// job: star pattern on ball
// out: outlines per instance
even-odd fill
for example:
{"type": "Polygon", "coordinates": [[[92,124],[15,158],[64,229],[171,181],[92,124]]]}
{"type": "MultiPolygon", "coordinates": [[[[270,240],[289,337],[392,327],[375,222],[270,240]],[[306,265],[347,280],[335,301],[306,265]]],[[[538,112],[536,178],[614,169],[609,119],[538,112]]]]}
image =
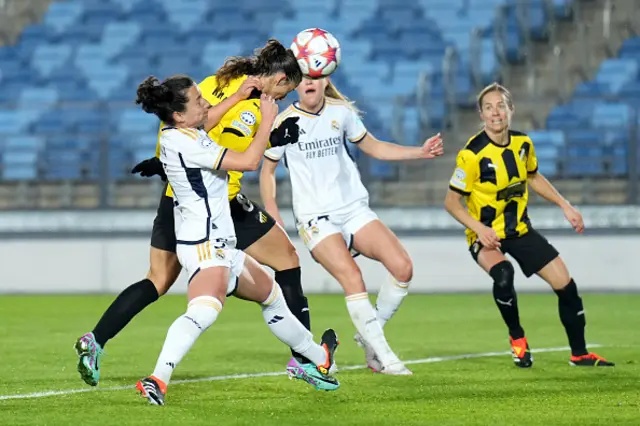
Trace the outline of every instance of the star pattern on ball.
{"type": "Polygon", "coordinates": [[[336,62],[337,62],[337,56],[336,58],[337,52],[337,48],[329,46],[327,50],[321,54],[321,56],[327,59],[327,63],[336,62]]]}

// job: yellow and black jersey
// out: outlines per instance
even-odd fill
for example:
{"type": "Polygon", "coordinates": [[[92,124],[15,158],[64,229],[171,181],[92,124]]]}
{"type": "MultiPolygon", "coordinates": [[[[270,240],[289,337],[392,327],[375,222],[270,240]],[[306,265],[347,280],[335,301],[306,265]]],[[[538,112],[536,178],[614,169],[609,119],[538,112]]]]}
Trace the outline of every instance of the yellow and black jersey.
{"type": "MultiPolygon", "coordinates": [[[[261,120],[259,92],[255,91],[249,98],[238,103],[234,106],[224,115],[219,124],[209,131],[209,135],[213,141],[226,148],[239,152],[243,152],[247,149],[254,137],[261,120]]],[[[204,98],[209,101],[212,106],[221,102],[231,95],[236,92],[247,76],[243,76],[233,80],[223,88],[218,87],[217,79],[214,75],[205,79],[199,84],[199,88],[204,98]]],[[[233,199],[241,191],[241,179],[244,173],[236,171],[228,171],[229,199],[233,199]]],[[[172,196],[172,191],[169,186],[165,195],[172,196]]],[[[156,157],[159,152],[159,143],[156,149],[156,157]]]]}
{"type": "MultiPolygon", "coordinates": [[[[449,184],[450,189],[465,196],[470,215],[487,226],[493,228],[501,239],[512,238],[524,235],[529,231],[530,223],[527,212],[528,195],[527,182],[528,175],[535,174],[538,168],[537,160],[532,140],[523,132],[509,131],[509,143],[504,146],[496,145],[483,130],[471,138],[457,156],[455,170],[449,184]]],[[[473,244],[478,236],[468,228],[466,234],[469,245],[473,244]]]]}

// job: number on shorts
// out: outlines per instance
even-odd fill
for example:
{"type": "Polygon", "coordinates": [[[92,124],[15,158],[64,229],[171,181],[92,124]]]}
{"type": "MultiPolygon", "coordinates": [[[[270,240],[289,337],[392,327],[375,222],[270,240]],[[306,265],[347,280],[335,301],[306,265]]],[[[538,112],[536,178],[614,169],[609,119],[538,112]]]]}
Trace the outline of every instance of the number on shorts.
{"type": "Polygon", "coordinates": [[[250,212],[254,210],[254,206],[251,201],[242,194],[237,194],[236,198],[246,212],[250,212]]]}
{"type": "Polygon", "coordinates": [[[227,239],[223,238],[219,238],[215,239],[213,246],[216,249],[223,249],[227,248],[227,239]]]}

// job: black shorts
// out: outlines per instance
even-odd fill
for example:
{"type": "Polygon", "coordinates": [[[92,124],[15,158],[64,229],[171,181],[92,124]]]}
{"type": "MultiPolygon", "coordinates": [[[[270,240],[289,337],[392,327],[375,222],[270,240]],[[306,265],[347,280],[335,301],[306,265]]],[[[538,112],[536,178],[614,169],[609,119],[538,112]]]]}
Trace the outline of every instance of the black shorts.
{"type": "MultiPolygon", "coordinates": [[[[554,246],[550,244],[546,238],[533,229],[531,229],[525,235],[518,237],[501,240],[501,247],[500,249],[503,253],[508,254],[516,260],[520,267],[523,273],[527,278],[535,274],[557,257],[559,253],[554,246]]],[[[476,241],[470,248],[471,255],[477,263],[477,256],[482,246],[480,242],[476,241]]]]}
{"type": "Polygon", "coordinates": [[[230,206],[231,214],[235,229],[237,241],[236,248],[240,250],[244,250],[257,241],[274,227],[276,222],[264,209],[244,196],[243,194],[239,194],[230,201],[230,206]]]}
{"type": "Polygon", "coordinates": [[[157,210],[157,214],[154,220],[151,238],[151,246],[158,249],[175,253],[176,251],[176,240],[174,222],[174,211],[173,213],[174,203],[173,198],[165,195],[166,191],[166,185],[157,210]]]}

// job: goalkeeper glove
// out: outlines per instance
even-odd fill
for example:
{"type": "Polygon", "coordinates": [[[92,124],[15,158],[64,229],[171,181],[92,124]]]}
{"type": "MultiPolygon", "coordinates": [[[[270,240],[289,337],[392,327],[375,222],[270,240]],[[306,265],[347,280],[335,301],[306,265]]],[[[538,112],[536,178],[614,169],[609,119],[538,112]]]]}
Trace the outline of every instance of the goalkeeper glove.
{"type": "Polygon", "coordinates": [[[282,146],[293,143],[297,143],[299,138],[299,127],[297,123],[300,117],[289,117],[284,120],[280,125],[271,132],[270,139],[270,143],[272,147],[282,146]]]}
{"type": "Polygon", "coordinates": [[[133,167],[131,171],[132,175],[138,173],[144,177],[150,177],[155,175],[159,175],[163,181],[167,181],[167,177],[161,162],[158,157],[154,157],[144,160],[133,167]]]}

